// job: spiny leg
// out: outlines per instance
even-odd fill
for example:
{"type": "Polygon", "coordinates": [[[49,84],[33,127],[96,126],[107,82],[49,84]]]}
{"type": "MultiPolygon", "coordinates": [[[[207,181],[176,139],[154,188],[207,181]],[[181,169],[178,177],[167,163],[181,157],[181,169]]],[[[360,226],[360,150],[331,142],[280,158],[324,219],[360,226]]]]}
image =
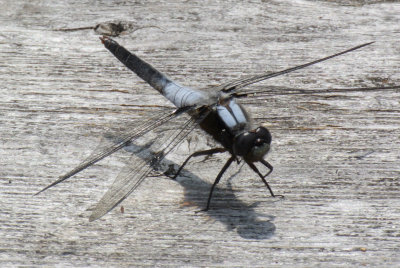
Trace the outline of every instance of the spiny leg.
{"type": "Polygon", "coordinates": [[[264,160],[260,160],[260,162],[266,166],[269,170],[269,172],[264,176],[260,173],[256,166],[252,163],[247,162],[248,165],[257,173],[269,190],[272,197],[285,197],[282,195],[275,195],[272,190],[268,183],[265,179],[265,177],[269,175],[272,172],[273,168],[268,162],[264,160]]]}
{"type": "Polygon", "coordinates": [[[236,156],[234,156],[234,155],[230,157],[221,170],[217,176],[211,188],[208,199],[206,208],[201,211],[208,211],[209,209],[211,199],[213,191],[215,187],[219,182],[222,176],[227,169],[234,160],[235,160],[236,156]]]}
{"type": "Polygon", "coordinates": [[[224,148],[215,148],[211,149],[202,151],[198,151],[192,154],[188,157],[187,158],[180,167],[172,179],[175,180],[176,178],[187,163],[192,157],[195,157],[205,155],[212,155],[216,153],[219,153],[226,152],[226,149],[224,148]]]}

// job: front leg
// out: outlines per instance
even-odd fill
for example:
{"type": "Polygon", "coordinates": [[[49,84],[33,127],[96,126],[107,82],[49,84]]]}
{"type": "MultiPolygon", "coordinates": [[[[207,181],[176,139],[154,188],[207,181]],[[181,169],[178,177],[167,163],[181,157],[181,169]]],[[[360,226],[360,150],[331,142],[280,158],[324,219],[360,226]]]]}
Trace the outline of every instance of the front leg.
{"type": "Polygon", "coordinates": [[[272,164],[271,166],[267,161],[266,161],[262,159],[260,162],[266,166],[269,170],[269,172],[265,175],[263,176],[254,164],[254,163],[247,162],[247,163],[253,170],[253,171],[257,173],[269,190],[272,197],[285,197],[282,195],[275,195],[272,190],[268,183],[265,179],[273,170],[272,164]]]}

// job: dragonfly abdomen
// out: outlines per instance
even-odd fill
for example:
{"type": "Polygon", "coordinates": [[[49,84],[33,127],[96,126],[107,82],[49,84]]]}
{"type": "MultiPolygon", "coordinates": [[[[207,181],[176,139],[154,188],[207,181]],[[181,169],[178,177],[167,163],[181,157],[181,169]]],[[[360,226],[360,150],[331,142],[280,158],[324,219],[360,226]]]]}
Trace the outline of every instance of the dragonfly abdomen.
{"type": "Polygon", "coordinates": [[[157,70],[152,66],[135,55],[130,52],[113,40],[105,37],[101,38],[102,42],[107,49],[119,60],[127,67],[145,81],[151,86],[161,93],[163,88],[169,83],[171,82],[166,76],[157,70]]]}
{"type": "Polygon", "coordinates": [[[101,39],[105,47],[127,67],[160,93],[166,97],[170,101],[178,108],[190,106],[198,104],[204,101],[207,97],[206,93],[181,86],[170,79],[165,75],[146,62],[130,52],[113,40],[103,36],[101,39]]]}

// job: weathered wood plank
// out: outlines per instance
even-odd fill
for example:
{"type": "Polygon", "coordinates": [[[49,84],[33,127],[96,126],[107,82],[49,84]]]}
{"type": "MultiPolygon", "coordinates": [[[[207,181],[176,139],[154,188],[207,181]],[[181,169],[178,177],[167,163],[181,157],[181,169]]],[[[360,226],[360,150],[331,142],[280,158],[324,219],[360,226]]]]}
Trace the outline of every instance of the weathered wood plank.
{"type": "MultiPolygon", "coordinates": [[[[284,200],[273,200],[258,178],[245,168],[231,170],[222,180],[213,198],[212,209],[207,213],[194,213],[204,206],[211,184],[227,155],[219,155],[206,161],[198,159],[189,164],[177,182],[160,177],[150,177],[123,204],[125,212],[116,209],[98,221],[88,223],[89,211],[101,197],[129,156],[126,151],[100,163],[48,192],[32,197],[34,193],[80,162],[95,148],[105,129],[118,123],[141,118],[155,105],[163,107],[170,104],[128,71],[105,50],[94,30],[54,31],[65,28],[92,27],[102,22],[119,21],[133,25],[116,40],[182,84],[197,88],[210,87],[242,76],[283,69],[369,41],[377,42],[361,50],[304,70],[261,83],[253,87],[282,86],[312,89],[320,88],[400,85],[400,48],[398,43],[400,4],[389,1],[209,1],[169,2],[89,1],[7,1],[2,4],[0,43],[0,78],[2,82],[0,105],[0,207],[0,266],[253,266],[392,266],[399,265],[400,210],[399,183],[400,114],[399,91],[298,96],[276,96],[267,101],[246,105],[257,120],[270,128],[273,135],[273,149],[267,158],[276,168],[268,179],[275,192],[287,196],[284,200]]],[[[166,160],[165,164],[180,163],[193,150],[210,147],[211,140],[198,131],[166,160]]]]}

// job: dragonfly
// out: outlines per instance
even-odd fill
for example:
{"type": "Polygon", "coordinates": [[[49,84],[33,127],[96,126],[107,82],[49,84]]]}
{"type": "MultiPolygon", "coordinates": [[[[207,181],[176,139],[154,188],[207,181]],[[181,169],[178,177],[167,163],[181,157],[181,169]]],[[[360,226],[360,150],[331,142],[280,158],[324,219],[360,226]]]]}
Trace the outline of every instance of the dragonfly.
{"type": "Polygon", "coordinates": [[[216,87],[210,92],[182,86],[165,75],[136,55],[130,52],[111,38],[103,36],[99,38],[103,45],[123,64],[160,93],[177,108],[169,113],[156,113],[150,118],[137,125],[113,144],[97,149],[86,159],[76,167],[36,193],[36,195],[62,182],[143,137],[152,131],[186,114],[188,119],[183,120],[175,127],[173,134],[161,138],[157,146],[157,151],[139,161],[127,164],[119,174],[113,183],[92,211],[88,221],[98,220],[118,205],[136,189],[174,148],[178,146],[195,128],[199,128],[211,136],[220,146],[215,148],[195,152],[188,156],[172,178],[176,179],[184,167],[192,157],[203,156],[208,156],[219,153],[228,153],[229,157],[217,175],[211,187],[204,211],[209,211],[213,192],[223,175],[233,162],[244,162],[260,177],[272,197],[284,197],[275,194],[265,178],[273,171],[273,166],[264,158],[270,150],[272,138],[270,131],[262,126],[254,126],[250,115],[240,103],[240,98],[246,98],[275,95],[325,93],[340,92],[382,90],[398,90],[400,86],[338,89],[310,90],[295,89],[279,90],[268,89],[264,90],[254,90],[244,89],[249,85],[299,70],[365,47],[374,43],[369,42],[351,48],[310,62],[276,72],[271,72],[232,81],[216,87]],[[255,163],[262,165],[268,169],[265,175],[261,173],[255,163]]]}

